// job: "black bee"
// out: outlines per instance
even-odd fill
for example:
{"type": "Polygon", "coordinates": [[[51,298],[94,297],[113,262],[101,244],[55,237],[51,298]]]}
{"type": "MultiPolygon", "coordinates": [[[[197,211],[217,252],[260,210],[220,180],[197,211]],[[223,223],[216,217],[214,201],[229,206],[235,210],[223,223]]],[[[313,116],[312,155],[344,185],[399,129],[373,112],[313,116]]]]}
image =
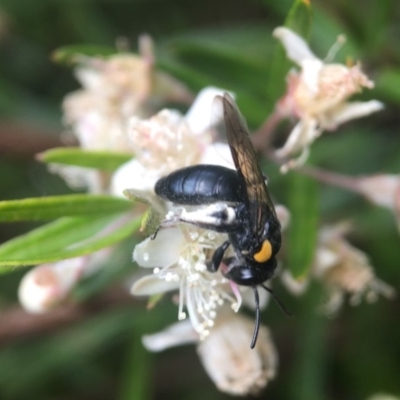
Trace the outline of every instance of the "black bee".
{"type": "Polygon", "coordinates": [[[257,285],[260,285],[273,294],[263,283],[272,277],[277,265],[275,256],[281,245],[281,232],[280,225],[252,144],[246,124],[233,100],[226,92],[223,97],[217,96],[222,102],[225,126],[229,144],[236,170],[214,165],[197,165],[177,170],[157,181],[154,192],[160,197],[180,205],[203,205],[207,206],[194,211],[184,212],[174,220],[167,220],[161,227],[167,226],[180,222],[190,223],[200,227],[228,234],[229,239],[216,249],[207,267],[210,272],[215,272],[221,267],[222,274],[237,284],[253,287],[256,307],[256,319],[251,348],[255,346],[258,334],[260,312],[257,285]],[[224,257],[225,252],[231,244],[235,252],[234,257],[224,257]]]}

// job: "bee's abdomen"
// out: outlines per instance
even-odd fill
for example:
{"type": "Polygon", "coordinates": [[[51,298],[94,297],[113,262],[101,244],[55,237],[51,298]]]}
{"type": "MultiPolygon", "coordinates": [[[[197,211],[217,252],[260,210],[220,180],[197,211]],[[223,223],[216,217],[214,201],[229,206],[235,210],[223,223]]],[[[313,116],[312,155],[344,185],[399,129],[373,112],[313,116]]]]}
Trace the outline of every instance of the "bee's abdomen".
{"type": "Polygon", "coordinates": [[[208,204],[220,201],[237,202],[243,201],[243,187],[236,170],[214,165],[196,165],[175,171],[157,181],[155,188],[155,192],[160,197],[178,204],[195,205],[208,204]]]}

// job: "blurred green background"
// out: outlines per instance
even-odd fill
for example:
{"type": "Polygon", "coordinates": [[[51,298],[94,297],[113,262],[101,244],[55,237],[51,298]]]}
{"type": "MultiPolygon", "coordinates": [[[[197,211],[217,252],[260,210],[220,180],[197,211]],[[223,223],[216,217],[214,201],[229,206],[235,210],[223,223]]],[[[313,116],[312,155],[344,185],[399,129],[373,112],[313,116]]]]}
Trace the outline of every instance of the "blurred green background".
{"type": "MultiPolygon", "coordinates": [[[[139,33],[149,33],[155,40],[158,67],[180,78],[195,92],[207,85],[215,85],[237,92],[239,104],[251,127],[257,129],[267,116],[284,87],[284,82],[271,80],[276,43],[271,34],[274,28],[282,24],[292,4],[291,0],[228,0],[192,2],[181,0],[1,0],[0,5],[0,196],[1,200],[71,192],[61,179],[48,173],[45,167],[33,159],[35,153],[60,144],[59,134],[63,131],[60,105],[65,94],[79,87],[70,68],[51,62],[50,54],[61,46],[85,43],[114,46],[119,37],[127,38],[135,52],[139,33]]],[[[118,289],[118,280],[136,270],[130,260],[130,250],[116,252],[112,265],[76,289],[73,302],[46,317],[31,317],[21,311],[16,300],[17,285],[26,270],[22,269],[0,277],[0,399],[89,399],[222,399],[230,397],[217,391],[202,368],[193,346],[169,350],[153,356],[142,349],[140,338],[143,333],[158,331],[176,319],[176,308],[166,301],[148,313],[143,302],[130,298],[118,289]]],[[[374,305],[346,306],[334,320],[315,314],[320,288],[315,287],[302,298],[290,297],[277,281],[277,291],[294,314],[294,318],[286,318],[277,307],[271,306],[263,314],[262,319],[271,329],[281,358],[278,376],[262,394],[263,398],[302,400],[366,399],[379,391],[400,396],[400,302],[381,300],[374,305]]],[[[400,165],[400,66],[400,4],[395,0],[334,0],[328,1],[312,1],[313,19],[310,41],[316,54],[323,59],[339,34],[344,33],[349,40],[335,59],[344,62],[348,57],[362,61],[364,69],[376,83],[376,88],[359,97],[380,99],[387,105],[383,112],[346,125],[333,134],[327,134],[312,147],[312,163],[345,174],[398,173],[400,165]]],[[[351,219],[355,222],[352,242],[368,253],[379,277],[396,288],[400,279],[399,234],[394,216],[343,190],[319,185],[319,223],[351,219]]],[[[280,203],[287,205],[293,195],[286,176],[279,175],[276,166],[267,167],[273,193],[280,203]]],[[[19,223],[0,226],[0,240],[4,241],[29,229],[32,225],[19,223]]],[[[133,249],[134,242],[120,244],[126,249],[133,249]]]]}

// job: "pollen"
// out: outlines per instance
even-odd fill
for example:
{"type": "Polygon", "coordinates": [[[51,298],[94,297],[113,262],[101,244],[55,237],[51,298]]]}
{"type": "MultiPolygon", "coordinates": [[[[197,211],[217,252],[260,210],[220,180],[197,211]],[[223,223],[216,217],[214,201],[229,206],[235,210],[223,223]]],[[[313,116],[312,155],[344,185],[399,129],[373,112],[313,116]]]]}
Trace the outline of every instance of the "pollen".
{"type": "Polygon", "coordinates": [[[194,240],[198,239],[199,235],[198,232],[191,232],[190,235],[190,239],[194,241],[194,240]]]}
{"type": "Polygon", "coordinates": [[[201,272],[207,271],[206,270],[206,265],[202,263],[196,263],[195,266],[195,270],[201,272]]]}
{"type": "Polygon", "coordinates": [[[187,316],[185,312],[180,312],[178,316],[178,320],[183,321],[181,320],[185,320],[187,316]]]}
{"type": "Polygon", "coordinates": [[[238,312],[238,311],[240,307],[240,303],[236,302],[234,303],[232,303],[231,306],[232,309],[235,313],[238,312]]]}

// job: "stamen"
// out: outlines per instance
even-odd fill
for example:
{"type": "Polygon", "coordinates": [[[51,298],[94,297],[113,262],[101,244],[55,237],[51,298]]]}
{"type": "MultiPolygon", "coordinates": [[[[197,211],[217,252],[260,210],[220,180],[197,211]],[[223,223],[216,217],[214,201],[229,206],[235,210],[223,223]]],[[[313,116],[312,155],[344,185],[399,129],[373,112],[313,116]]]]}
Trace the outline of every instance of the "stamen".
{"type": "Polygon", "coordinates": [[[195,265],[195,269],[200,272],[203,272],[207,270],[205,269],[207,269],[205,264],[201,263],[196,263],[195,265]]]}
{"type": "Polygon", "coordinates": [[[180,313],[178,315],[178,320],[181,321],[185,319],[186,319],[186,313],[184,312],[180,313]]]}
{"type": "Polygon", "coordinates": [[[186,305],[192,324],[194,329],[200,334],[202,330],[201,325],[201,324],[198,319],[197,314],[194,308],[195,301],[194,303],[192,296],[192,291],[188,285],[186,285],[186,305]]]}
{"type": "Polygon", "coordinates": [[[346,36],[342,34],[338,36],[335,42],[329,50],[327,55],[323,61],[325,62],[323,63],[331,63],[334,59],[339,51],[346,41],[346,36]]]}
{"type": "Polygon", "coordinates": [[[194,242],[199,236],[198,232],[190,232],[190,237],[194,242]]]}
{"type": "Polygon", "coordinates": [[[219,274],[212,274],[207,271],[206,262],[209,258],[211,253],[223,239],[222,235],[212,231],[202,230],[193,227],[181,226],[181,228],[186,237],[184,244],[180,250],[179,258],[176,264],[153,269],[153,273],[162,279],[168,282],[179,282],[178,319],[182,320],[189,316],[194,329],[199,335],[200,339],[204,339],[210,334],[210,330],[214,325],[214,321],[217,316],[218,308],[227,302],[232,305],[233,309],[237,311],[242,303],[242,299],[237,285],[219,274]],[[230,283],[234,297],[226,287],[226,282],[230,283]]]}
{"type": "Polygon", "coordinates": [[[181,320],[180,317],[180,316],[184,315],[184,319],[186,318],[186,314],[183,310],[184,302],[184,291],[185,279],[181,279],[179,291],[179,296],[178,315],[178,319],[181,320]]]}
{"type": "Polygon", "coordinates": [[[230,286],[233,293],[235,295],[236,301],[235,303],[232,303],[232,307],[236,313],[238,311],[242,303],[242,297],[239,290],[238,285],[234,282],[233,281],[229,281],[230,286]]]}

